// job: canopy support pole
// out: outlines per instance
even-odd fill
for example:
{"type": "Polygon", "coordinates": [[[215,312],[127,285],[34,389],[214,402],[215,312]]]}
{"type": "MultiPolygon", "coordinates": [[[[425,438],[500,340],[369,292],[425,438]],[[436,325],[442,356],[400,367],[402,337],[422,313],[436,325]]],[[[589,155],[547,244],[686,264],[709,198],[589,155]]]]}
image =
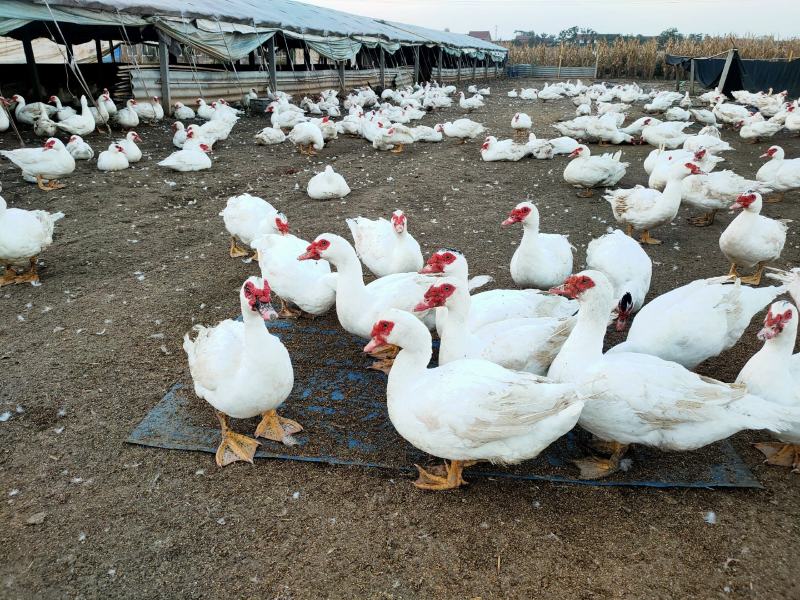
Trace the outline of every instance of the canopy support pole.
{"type": "Polygon", "coordinates": [[[305,69],[309,71],[312,70],[311,65],[311,58],[310,51],[307,46],[304,46],[303,51],[303,58],[305,69]]]}
{"type": "Polygon", "coordinates": [[[420,63],[419,46],[413,46],[414,60],[414,64],[413,79],[415,84],[419,82],[420,67],[420,63]]]}
{"type": "Polygon", "coordinates": [[[116,63],[115,48],[112,40],[108,40],[109,48],[110,55],[112,63],[116,63]]]}
{"type": "Polygon", "coordinates": [[[248,55],[248,63],[250,67],[255,67],[256,63],[255,51],[251,51],[248,55]]]}
{"type": "Polygon", "coordinates": [[[171,100],[170,83],[169,58],[169,53],[168,46],[165,39],[159,35],[159,56],[161,87],[161,104],[165,114],[170,115],[171,100]]]}
{"type": "Polygon", "coordinates": [[[461,56],[459,55],[457,59],[457,85],[460,86],[461,82],[461,56]]]}
{"type": "Polygon", "coordinates": [[[66,44],[65,46],[67,57],[69,63],[72,64],[75,62],[74,55],[74,50],[71,44],[66,44]]]}
{"type": "Polygon", "coordinates": [[[487,81],[489,76],[488,73],[488,59],[484,59],[484,80],[487,81]]]}
{"type": "Polygon", "coordinates": [[[472,63],[472,82],[475,83],[476,77],[477,61],[477,57],[474,57],[472,63]]]}
{"type": "Polygon", "coordinates": [[[274,93],[277,89],[276,55],[275,41],[274,35],[267,41],[268,55],[269,75],[271,90],[274,93]]]}
{"type": "Polygon", "coordinates": [[[729,72],[736,49],[734,48],[729,50],[724,67],[721,74],[719,82],[719,91],[723,92],[724,88],[729,72]]]}
{"type": "Polygon", "coordinates": [[[695,70],[695,59],[692,58],[690,64],[690,80],[689,91],[690,95],[694,95],[695,70]]]}
{"type": "Polygon", "coordinates": [[[380,87],[385,88],[386,86],[386,80],[385,57],[385,51],[382,45],[379,49],[379,75],[380,87]]]}
{"type": "Polygon", "coordinates": [[[338,62],[337,66],[340,84],[340,88],[343,93],[345,92],[345,71],[346,61],[343,60],[338,62]]]}
{"type": "Polygon", "coordinates": [[[33,50],[31,40],[27,39],[22,41],[24,52],[28,66],[31,70],[35,95],[40,97],[44,95],[44,93],[39,76],[38,68],[36,64],[33,50]]]}
{"type": "Polygon", "coordinates": [[[675,65],[674,70],[675,68],[676,80],[676,86],[675,90],[680,92],[680,71],[678,65],[675,65]]]}
{"type": "Polygon", "coordinates": [[[98,64],[102,64],[103,60],[102,46],[101,43],[100,39],[94,39],[95,43],[96,55],[98,64]]]}
{"type": "Polygon", "coordinates": [[[443,55],[443,50],[441,45],[438,50],[437,71],[437,79],[441,85],[442,82],[442,77],[443,55]]]}

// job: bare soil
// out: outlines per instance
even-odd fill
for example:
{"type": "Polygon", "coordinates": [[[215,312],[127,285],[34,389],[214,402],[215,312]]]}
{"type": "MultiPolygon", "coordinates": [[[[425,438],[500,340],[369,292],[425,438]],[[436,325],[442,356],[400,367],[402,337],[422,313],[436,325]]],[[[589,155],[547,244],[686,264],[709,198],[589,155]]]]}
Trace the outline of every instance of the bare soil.
{"type": "MultiPolygon", "coordinates": [[[[227,236],[218,213],[229,196],[249,191],[271,201],[288,215],[292,229],[307,239],[327,230],[349,237],[344,218],[355,215],[379,217],[401,206],[426,254],[443,245],[463,249],[474,273],[493,274],[497,286],[512,286],[507,265],[522,232],[498,227],[515,203],[529,197],[540,205],[543,230],[570,234],[580,267],[587,243],[615,223],[604,200],[578,198],[560,177],[567,160],[482,163],[479,142],[410,146],[404,154],[377,153],[362,139],[335,140],[315,158],[302,157],[289,145],[255,147],[252,136],[267,120],[250,116],[216,149],[211,171],[178,175],[155,165],[172,150],[168,125],[141,128],[145,159],[127,171],[102,175],[92,163],[81,162],[63,191],[44,193],[23,181],[7,161],[0,163],[3,195],[12,206],[65,212],[52,246],[42,256],[42,287],[18,286],[0,289],[0,412],[12,411],[10,420],[0,423],[2,495],[1,598],[800,598],[797,568],[800,533],[800,477],[764,464],[750,445],[758,434],[738,434],[732,441],[765,490],[710,490],[605,488],[478,479],[456,492],[432,494],[417,491],[406,476],[377,470],[264,460],[218,469],[209,454],[157,450],[124,444],[127,435],[186,369],[181,337],[196,322],[211,324],[236,314],[238,287],[258,266],[227,257],[227,236]],[[315,202],[303,193],[309,177],[330,163],[347,178],[353,193],[342,201],[315,202]]],[[[711,228],[688,226],[684,208],[673,224],[654,233],[665,244],[647,249],[655,264],[650,297],[697,278],[725,274],[729,267],[716,242],[731,217],[723,213],[711,228]]],[[[495,82],[486,108],[472,116],[500,138],[511,136],[510,119],[518,109],[532,114],[539,137],[555,135],[549,124],[575,109],[569,100],[545,104],[506,98],[511,82],[495,82]]],[[[759,316],[734,349],[700,366],[701,372],[730,382],[756,349],[759,316]]],[[[724,166],[753,178],[769,142],[749,146],[728,130],[723,136],[736,146],[724,166]]],[[[769,216],[795,219],[780,266],[800,265],[798,195],[764,209],[769,216]]],[[[289,347],[298,379],[316,368],[320,347],[299,341],[289,347]]],[[[621,187],[647,182],[641,163],[651,147],[624,147],[630,167],[621,187]]],[[[800,141],[781,133],[774,139],[792,156],[800,155],[800,141]]],[[[459,117],[457,108],[426,116],[425,125],[459,117]]],[[[0,137],[0,148],[16,148],[18,140],[9,131],[0,137]]],[[[100,151],[111,139],[93,134],[89,141],[100,151]]],[[[317,323],[338,328],[333,314],[317,323]]],[[[359,362],[359,346],[346,350],[359,362]]],[[[610,332],[609,344],[622,339],[610,332]]]]}

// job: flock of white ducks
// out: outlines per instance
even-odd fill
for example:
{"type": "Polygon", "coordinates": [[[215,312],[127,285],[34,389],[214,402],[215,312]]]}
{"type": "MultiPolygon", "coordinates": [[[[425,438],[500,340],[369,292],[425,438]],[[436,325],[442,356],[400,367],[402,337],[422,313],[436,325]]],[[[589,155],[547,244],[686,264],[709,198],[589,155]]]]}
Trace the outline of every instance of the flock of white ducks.
{"type": "MultiPolygon", "coordinates": [[[[629,444],[690,451],[747,429],[769,429],[778,440],[759,445],[771,463],[800,468],[800,363],[793,351],[798,315],[794,305],[777,297],[786,292],[800,300],[800,271],[771,273],[782,285],[756,288],[767,265],[781,256],[787,225],[761,215],[762,195],[779,202],[780,193],[800,188],[800,159],[787,159],[778,145],[762,155],[769,160],[751,181],[730,171],[713,171],[732,147],[719,134],[725,124],[749,141],[800,130],[798,102],[788,103],[785,94],[734,94],[736,105],[715,90],[694,100],[675,92],[645,92],[635,84],[612,86],[565,82],[508,94],[508,98],[546,102],[572,97],[578,116],[555,124],[561,138],[536,138],[531,116],[517,111],[510,124],[516,139],[485,138],[479,152],[483,161],[571,158],[563,172],[565,182],[590,198],[593,189],[615,186],[628,172],[621,151],[593,156],[586,144],[648,143],[656,147],[645,162],[649,185],[606,191],[614,218],[629,231],[614,230],[588,244],[585,271],[573,276],[574,248],[564,235],[540,232],[540,212],[530,200],[515,205],[502,225],[522,224],[523,237],[510,262],[511,277],[520,288],[470,292],[492,281],[489,276],[470,277],[465,256],[454,249],[442,248],[425,260],[401,209],[387,219],[348,218],[353,244],[333,233],[322,233],[309,242],[290,234],[287,216],[261,198],[247,194],[230,198],[220,215],[231,237],[230,256],[257,258],[262,276],[248,278],[240,289],[241,320],[227,320],[209,329],[199,325],[184,342],[196,393],[214,407],[223,432],[216,463],[252,461],[259,441],[234,431],[228,419],[262,418],[253,436],[290,445],[303,426],[276,414],[294,387],[289,352],[264,324],[278,317],[320,316],[334,307],[343,330],[369,340],[364,350],[377,360],[373,367],[388,372],[387,397],[389,416],[398,433],[416,447],[446,461],[443,467],[419,469],[418,487],[437,491],[463,485],[462,468],[474,461],[514,463],[533,458],[577,423],[597,437],[608,454],[577,461],[584,478],[602,477],[616,471],[629,444]],[[695,281],[647,302],[653,263],[631,234],[637,230],[644,244],[660,243],[649,232],[674,220],[682,201],[706,212],[691,223],[706,226],[723,207],[743,210],[722,233],[718,245],[731,264],[729,276],[695,281]],[[696,375],[691,368],[735,345],[754,316],[771,304],[759,337],[765,343],[732,385],[696,375]],[[630,330],[626,341],[602,353],[608,323],[630,330]],[[649,114],[623,127],[628,112],[638,101],[649,114]],[[440,336],[439,366],[430,369],[433,330],[440,336]],[[362,264],[377,277],[365,284],[362,264]],[[688,133],[692,119],[703,126],[697,134],[688,133]],[[755,269],[754,274],[741,278],[738,268],[755,269]],[[273,293],[281,299],[279,312],[272,307],[273,293]]],[[[454,138],[464,143],[485,133],[483,124],[465,118],[430,126],[411,124],[434,109],[452,106],[456,88],[432,83],[402,90],[355,90],[341,103],[333,90],[295,105],[287,94],[270,93],[270,125],[254,136],[257,144],[295,143],[300,153],[314,155],[340,135],[362,137],[378,151],[403,152],[408,145],[454,138]]],[[[83,138],[107,123],[128,129],[165,118],[157,98],[144,104],[130,99],[119,109],[105,90],[92,104],[82,97],[79,112],[52,96],[51,103],[26,104],[21,96],[12,97],[14,119],[49,137],[42,148],[3,151],[25,178],[45,190],[62,188],[58,180],[74,172],[76,160],[92,160],[95,152],[83,138]],[[70,134],[68,145],[53,136],[61,130],[70,134]]],[[[196,111],[179,102],[172,107],[175,119],[206,121],[199,125],[175,121],[173,143],[179,150],[158,164],[178,170],[210,169],[209,151],[229,134],[242,113],[222,100],[209,104],[198,98],[196,111]]],[[[52,242],[53,224],[64,215],[10,208],[0,197],[0,259],[7,267],[1,283],[37,282],[36,256],[52,242]]],[[[121,170],[142,159],[138,133],[130,131],[97,156],[100,171],[121,170]]],[[[320,200],[345,197],[351,191],[343,177],[328,166],[308,182],[307,195],[320,200]]],[[[458,94],[458,106],[468,113],[486,107],[490,89],[458,94]]],[[[253,89],[242,100],[246,106],[259,95],[253,89]]]]}

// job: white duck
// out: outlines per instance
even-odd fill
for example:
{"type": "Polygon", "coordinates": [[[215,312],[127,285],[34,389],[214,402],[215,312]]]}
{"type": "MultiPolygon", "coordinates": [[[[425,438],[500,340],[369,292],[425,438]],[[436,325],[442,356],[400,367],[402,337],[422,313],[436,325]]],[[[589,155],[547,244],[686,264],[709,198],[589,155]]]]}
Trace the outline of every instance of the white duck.
{"type": "Polygon", "coordinates": [[[414,140],[414,142],[422,142],[437,143],[443,141],[443,135],[441,131],[434,127],[420,125],[411,129],[414,140]]]}
{"type": "Polygon", "coordinates": [[[59,121],[64,120],[77,114],[74,108],[70,106],[64,107],[61,102],[58,96],[53,95],[49,97],[49,102],[50,102],[55,104],[56,112],[56,116],[59,121]]]}
{"type": "Polygon", "coordinates": [[[584,191],[579,193],[579,197],[592,197],[592,188],[612,186],[619,182],[624,176],[629,163],[621,162],[622,150],[614,154],[604,154],[600,156],[592,156],[587,146],[581,144],[569,155],[572,159],[565,168],[563,175],[564,180],[569,184],[584,191]]]}
{"type": "Polygon", "coordinates": [[[133,110],[135,111],[140,121],[148,123],[152,123],[158,120],[155,106],[153,102],[154,100],[158,104],[155,96],[152,101],[137,103],[132,105],[133,110]]]}
{"type": "MultiPolygon", "coordinates": [[[[337,271],[336,296],[336,314],[341,325],[348,333],[369,339],[372,326],[380,313],[388,308],[398,308],[408,312],[412,311],[427,288],[426,278],[415,273],[398,273],[379,278],[368,285],[364,284],[361,265],[354,249],[344,238],[330,233],[322,233],[307,248],[306,252],[299,256],[299,260],[327,260],[337,271]]],[[[380,360],[371,366],[376,369],[383,370],[388,366],[386,360],[380,360]]],[[[426,325],[431,327],[434,319],[425,317],[426,325]]]]}
{"type": "Polygon", "coordinates": [[[756,179],[778,192],[775,198],[771,198],[766,202],[776,202],[782,200],[784,192],[800,188],[800,158],[786,159],[784,150],[779,146],[772,146],[760,157],[771,159],[757,171],[756,179]]]}
{"type": "Polygon", "coordinates": [[[468,139],[472,139],[484,133],[485,129],[483,125],[465,118],[455,120],[455,121],[437,125],[436,129],[443,133],[448,137],[460,139],[463,144],[468,139]]]}
{"type": "Polygon", "coordinates": [[[107,150],[100,153],[97,160],[97,168],[102,171],[117,171],[129,168],[129,162],[126,156],[124,148],[119,143],[112,143],[107,150]]]}
{"type": "Polygon", "coordinates": [[[688,137],[688,135],[682,131],[691,124],[689,122],[664,122],[654,125],[648,125],[643,128],[641,134],[642,140],[651,145],[657,147],[664,147],[668,149],[675,149],[681,147],[688,137]]]}
{"type": "Polygon", "coordinates": [[[142,138],[134,131],[129,131],[123,139],[117,141],[116,143],[124,149],[125,156],[129,163],[135,163],[140,161],[142,157],[142,150],[137,146],[136,141],[141,142],[142,138]]]}
{"type": "Polygon", "coordinates": [[[783,292],[784,288],[775,286],[756,288],[741,285],[739,280],[732,282],[727,278],[700,279],[672,290],[653,299],[642,308],[633,320],[630,331],[625,342],[613,347],[609,352],[634,352],[654,355],[666,360],[678,363],[689,369],[693,369],[705,360],[715,357],[734,346],[750,323],[753,317],[783,292]]]}
{"type": "Polygon", "coordinates": [[[581,144],[573,138],[566,136],[562,136],[548,140],[553,150],[553,155],[568,155],[575,151],[575,149],[581,144]]]}
{"type": "Polygon", "coordinates": [[[219,467],[240,460],[252,463],[259,441],[235,432],[230,428],[229,417],[247,419],[257,416],[263,417],[253,435],[289,445],[296,443],[290,435],[303,430],[295,421],[278,416],[276,412],[291,392],[294,382],[293,370],[289,353],[279,339],[271,334],[264,323],[277,317],[271,303],[271,291],[268,283],[260,277],[249,277],[239,291],[242,321],[228,319],[209,329],[197,324],[193,329],[197,335],[192,341],[188,333],[184,336],[183,347],[187,355],[196,395],[209,403],[214,409],[221,426],[222,440],[216,453],[216,462],[219,467]]]}
{"type": "Polygon", "coordinates": [[[705,149],[702,148],[695,152],[680,149],[669,151],[665,151],[661,158],[654,164],[648,180],[648,187],[663,191],[669,179],[671,172],[675,165],[690,162],[694,164],[704,173],[709,173],[713,171],[719,163],[724,162],[725,159],[712,154],[705,149]]]}
{"type": "Polygon", "coordinates": [[[763,118],[759,120],[753,119],[747,122],[741,121],[739,123],[740,127],[739,134],[742,139],[754,144],[765,138],[773,137],[777,133],[783,128],[783,124],[769,120],[763,120],[763,118]]]}
{"type": "Polygon", "coordinates": [[[62,142],[55,138],[49,138],[41,148],[23,148],[14,150],[0,151],[0,155],[5,157],[22,170],[23,179],[32,183],[37,183],[40,189],[47,191],[66,187],[55,180],[73,172],[75,168],[75,161],[62,142]]]}
{"type": "Polygon", "coordinates": [[[408,220],[403,210],[394,210],[389,222],[383,218],[373,220],[362,217],[345,219],[352,235],[357,254],[366,267],[379,278],[396,273],[406,273],[420,270],[423,265],[423,259],[419,244],[408,230],[408,220]]]}
{"type": "Polygon", "coordinates": [[[206,101],[202,98],[198,98],[196,102],[197,105],[196,116],[201,119],[206,120],[211,120],[215,113],[214,108],[206,103],[206,101]]]}
{"type": "Polygon", "coordinates": [[[616,471],[628,444],[641,444],[667,450],[693,450],[747,429],[785,430],[788,424],[785,415],[771,404],[747,392],[744,386],[727,384],[693,373],[679,364],[646,354],[627,352],[602,353],[608,318],[614,304],[614,290],[608,279],[599,271],[585,271],[570,277],[557,292],[577,299],[580,305],[577,324],[549,369],[548,378],[583,386],[594,384],[593,395],[585,406],[578,424],[614,449],[609,459],[587,459],[578,463],[584,478],[599,478],[616,471]]]}
{"type": "Polygon", "coordinates": [[[682,202],[706,212],[704,215],[688,219],[692,225],[703,227],[713,223],[717,211],[729,207],[741,194],[751,191],[762,193],[768,193],[772,189],[760,182],[746,179],[729,170],[725,170],[717,172],[690,176],[684,179],[682,185],[682,202]]]}
{"type": "Polygon", "coordinates": [[[674,106],[665,111],[664,116],[666,121],[681,122],[686,122],[690,120],[692,115],[689,111],[682,108],[674,106]]]}
{"type": "Polygon", "coordinates": [[[266,127],[255,135],[256,144],[261,145],[270,145],[282,143],[286,138],[286,136],[280,128],[266,127]]]}
{"type": "Polygon", "coordinates": [[[52,236],[55,223],[65,216],[62,212],[52,213],[40,210],[27,210],[16,208],[8,208],[5,200],[0,195],[0,264],[6,268],[0,280],[0,287],[5,285],[30,282],[35,285],[40,281],[37,271],[37,256],[52,244],[52,236]],[[25,269],[20,274],[15,271],[14,266],[21,266],[25,269]]]}
{"type": "Polygon", "coordinates": [[[510,371],[487,361],[477,360],[460,360],[432,369],[427,368],[432,352],[430,335],[414,317],[400,310],[381,310],[377,315],[365,352],[376,352],[388,346],[402,347],[388,380],[387,403],[390,420],[400,435],[414,446],[430,454],[451,461],[442,468],[428,470],[418,467],[419,477],[415,483],[418,488],[429,490],[453,489],[465,484],[461,473],[465,463],[481,460],[507,464],[519,462],[534,457],[573,427],[584,405],[571,386],[554,385],[535,375],[510,371]]]}
{"type": "Polygon", "coordinates": [[[541,289],[548,289],[562,282],[572,271],[573,260],[572,247],[566,236],[555,234],[547,234],[539,232],[540,220],[539,211],[533,203],[525,201],[518,204],[509,214],[508,218],[502,222],[503,227],[521,222],[523,229],[523,237],[511,260],[510,271],[513,282],[522,287],[531,287],[541,289]]]}
{"type": "Polygon", "coordinates": [[[320,129],[315,124],[308,122],[299,122],[293,127],[288,135],[288,140],[298,146],[299,153],[307,155],[314,155],[324,147],[325,143],[320,129]]]}
{"type": "Polygon", "coordinates": [[[16,94],[11,97],[12,103],[16,103],[16,106],[14,115],[17,122],[32,126],[37,115],[43,111],[47,111],[49,116],[55,115],[56,107],[41,102],[37,102],[28,104],[20,94],[16,94]]]}
{"type": "Polygon", "coordinates": [[[528,154],[529,150],[526,144],[517,144],[511,139],[499,141],[493,136],[488,136],[485,140],[480,149],[481,159],[486,162],[501,161],[510,161],[515,162],[520,160],[528,154]]]}
{"type": "Polygon", "coordinates": [[[515,134],[518,138],[525,139],[533,124],[531,117],[525,113],[517,112],[511,120],[511,127],[515,130],[515,134]]]}
{"type": "Polygon", "coordinates": [[[469,113],[477,109],[482,108],[485,104],[481,96],[477,94],[469,98],[465,98],[464,92],[459,92],[459,107],[469,113]]]}
{"type": "Polygon", "coordinates": [[[180,121],[188,120],[192,120],[196,118],[195,111],[191,108],[180,102],[175,102],[173,106],[173,117],[180,121]]]}
{"type": "Polygon", "coordinates": [[[663,192],[650,188],[640,186],[630,189],[620,189],[614,190],[605,195],[604,199],[610,204],[615,218],[617,222],[627,227],[626,233],[632,237],[634,229],[641,231],[640,242],[646,244],[661,244],[660,240],[653,238],[650,234],[650,230],[669,223],[675,218],[680,207],[681,200],[682,180],[689,175],[704,173],[695,163],[675,164],[670,167],[668,181],[663,192]]]}
{"type": "Polygon", "coordinates": [[[689,109],[691,116],[698,122],[704,125],[709,126],[716,126],[716,116],[712,111],[704,109],[689,109]]]}
{"type": "Polygon", "coordinates": [[[721,152],[729,151],[733,149],[729,143],[722,140],[718,129],[713,126],[706,126],[698,132],[698,134],[687,137],[683,144],[683,149],[694,152],[704,148],[712,154],[717,154],[721,152]]]}
{"type": "MultiPolygon", "coordinates": [[[[798,322],[798,309],[786,300],[773,303],[764,321],[764,325],[757,337],[764,342],[764,346],[745,365],[737,378],[736,382],[744,384],[750,392],[776,405],[788,407],[793,411],[800,409],[800,355],[793,353],[797,336],[798,322]]],[[[767,456],[766,462],[774,465],[790,467],[794,473],[800,473],[800,423],[796,423],[793,427],[777,436],[778,442],[756,443],[755,447],[767,456]]]]}
{"type": "Polygon", "coordinates": [[[586,262],[587,269],[596,270],[604,273],[614,288],[614,295],[617,302],[617,310],[616,327],[618,331],[624,330],[632,314],[640,310],[643,305],[650,286],[652,274],[652,261],[640,244],[620,230],[616,229],[590,242],[587,247],[586,262]]]}
{"type": "Polygon", "coordinates": [[[548,139],[540,139],[536,137],[535,133],[531,132],[528,137],[528,141],[525,145],[528,154],[535,159],[540,160],[549,160],[553,158],[554,154],[554,148],[548,139]]]}
{"type": "Polygon", "coordinates": [[[662,123],[662,121],[654,117],[649,116],[645,117],[641,117],[629,125],[619,130],[632,136],[640,136],[644,127],[662,123]]]}
{"type": "Polygon", "coordinates": [[[226,206],[219,214],[223,219],[226,229],[230,235],[230,256],[234,258],[248,256],[250,252],[247,247],[253,248],[254,241],[263,235],[272,234],[286,234],[290,230],[285,216],[266,200],[248,193],[239,195],[231,197],[227,200],[226,206]]]}
{"type": "Polygon", "coordinates": [[[212,150],[209,145],[205,143],[200,143],[188,149],[185,148],[173,153],[165,159],[158,163],[159,166],[166,167],[179,172],[189,172],[203,170],[211,168],[212,164],[211,159],[206,154],[212,150]]]}
{"type": "Polygon", "coordinates": [[[731,263],[730,276],[738,276],[737,268],[741,266],[748,267],[756,267],[756,271],[753,275],[740,278],[743,283],[759,285],[765,264],[780,257],[786,240],[787,226],[782,222],[759,215],[762,208],[762,199],[760,193],[743,193],[730,208],[734,209],[742,209],[742,213],[737,216],[722,233],[719,240],[720,249],[731,263]]]}
{"type": "MultiPolygon", "coordinates": [[[[574,315],[577,311],[577,303],[562,297],[548,294],[536,289],[494,289],[472,295],[467,323],[469,331],[475,331],[488,324],[515,318],[553,317],[560,318],[574,315]]],[[[468,264],[463,254],[455,249],[443,248],[432,254],[420,273],[445,277],[449,278],[457,284],[472,290],[480,287],[492,281],[492,277],[480,275],[472,278],[468,277],[468,264]]],[[[437,330],[441,329],[441,320],[437,310],[437,330]]]]}
{"type": "Polygon", "coordinates": [[[66,146],[66,149],[75,160],[91,160],[94,156],[94,151],[89,144],[82,139],[81,136],[76,135],[72,135],[69,140],[66,146]]]}
{"type": "Polygon", "coordinates": [[[173,133],[173,137],[172,142],[175,147],[182,149],[187,139],[188,133],[183,123],[179,121],[175,121],[171,126],[173,133]]]}
{"type": "Polygon", "coordinates": [[[296,258],[304,253],[309,245],[307,241],[288,233],[288,224],[285,232],[281,229],[280,233],[263,235],[251,243],[256,252],[262,276],[270,281],[273,290],[281,299],[280,317],[295,318],[299,316],[317,316],[327,313],[335,302],[337,274],[331,272],[329,262],[322,260],[312,260],[300,261],[296,258]]]}
{"type": "Polygon", "coordinates": [[[4,97],[0,96],[0,133],[8,130],[10,126],[10,118],[9,113],[7,108],[9,103],[4,97]]]}
{"type": "Polygon", "coordinates": [[[626,143],[629,144],[634,140],[632,136],[622,131],[618,127],[618,113],[607,113],[596,119],[589,121],[587,125],[586,130],[589,136],[598,140],[601,145],[613,144],[617,145],[626,143]]]}
{"type": "Polygon", "coordinates": [[[96,122],[89,109],[88,103],[85,96],[81,96],[80,102],[81,104],[81,113],[75,115],[57,123],[57,127],[71,134],[75,134],[83,136],[90,134],[96,130],[96,122]]]}
{"type": "Polygon", "coordinates": [[[543,317],[539,318],[514,318],[488,324],[472,331],[468,326],[471,301],[467,288],[451,279],[444,282],[431,285],[420,302],[415,308],[416,312],[437,310],[437,324],[440,320],[438,308],[444,310],[439,332],[440,342],[438,361],[440,365],[467,358],[479,358],[516,371],[524,371],[540,375],[544,375],[566,339],[575,323],[574,317],[562,318],[543,317]]]}
{"type": "Polygon", "coordinates": [[[104,106],[106,110],[111,117],[115,117],[118,113],[118,109],[115,103],[111,97],[109,90],[105,87],[102,94],[104,106]]]}
{"type": "Polygon", "coordinates": [[[337,198],[342,198],[348,195],[351,191],[343,176],[333,170],[332,166],[328,165],[323,172],[318,173],[311,178],[307,186],[307,193],[310,198],[318,200],[327,200],[337,198]]]}
{"type": "Polygon", "coordinates": [[[133,99],[129,99],[126,103],[125,107],[119,110],[115,116],[115,119],[119,126],[125,129],[129,129],[137,127],[140,122],[138,114],[135,109],[138,105],[137,101],[133,99]]]}
{"type": "Polygon", "coordinates": [[[56,135],[58,131],[57,123],[50,119],[48,115],[45,111],[41,111],[34,119],[33,128],[35,134],[40,137],[52,137],[56,135]]]}
{"type": "Polygon", "coordinates": [[[101,94],[95,101],[96,106],[88,107],[91,113],[97,128],[100,125],[107,124],[110,120],[110,115],[106,108],[105,102],[108,98],[105,94],[101,94]]]}

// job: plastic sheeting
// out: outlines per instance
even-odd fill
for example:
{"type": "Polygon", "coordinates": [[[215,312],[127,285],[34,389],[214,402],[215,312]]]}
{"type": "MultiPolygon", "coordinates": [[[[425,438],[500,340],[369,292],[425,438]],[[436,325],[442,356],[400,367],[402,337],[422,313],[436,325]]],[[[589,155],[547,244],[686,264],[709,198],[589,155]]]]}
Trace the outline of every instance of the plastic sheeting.
{"type": "Polygon", "coordinates": [[[226,33],[218,28],[216,32],[201,29],[188,22],[170,19],[152,18],[151,22],[166,36],[178,42],[195,48],[213,57],[223,61],[241,59],[273,37],[275,32],[259,31],[251,28],[252,32],[246,33],[232,32],[226,33]]]}

